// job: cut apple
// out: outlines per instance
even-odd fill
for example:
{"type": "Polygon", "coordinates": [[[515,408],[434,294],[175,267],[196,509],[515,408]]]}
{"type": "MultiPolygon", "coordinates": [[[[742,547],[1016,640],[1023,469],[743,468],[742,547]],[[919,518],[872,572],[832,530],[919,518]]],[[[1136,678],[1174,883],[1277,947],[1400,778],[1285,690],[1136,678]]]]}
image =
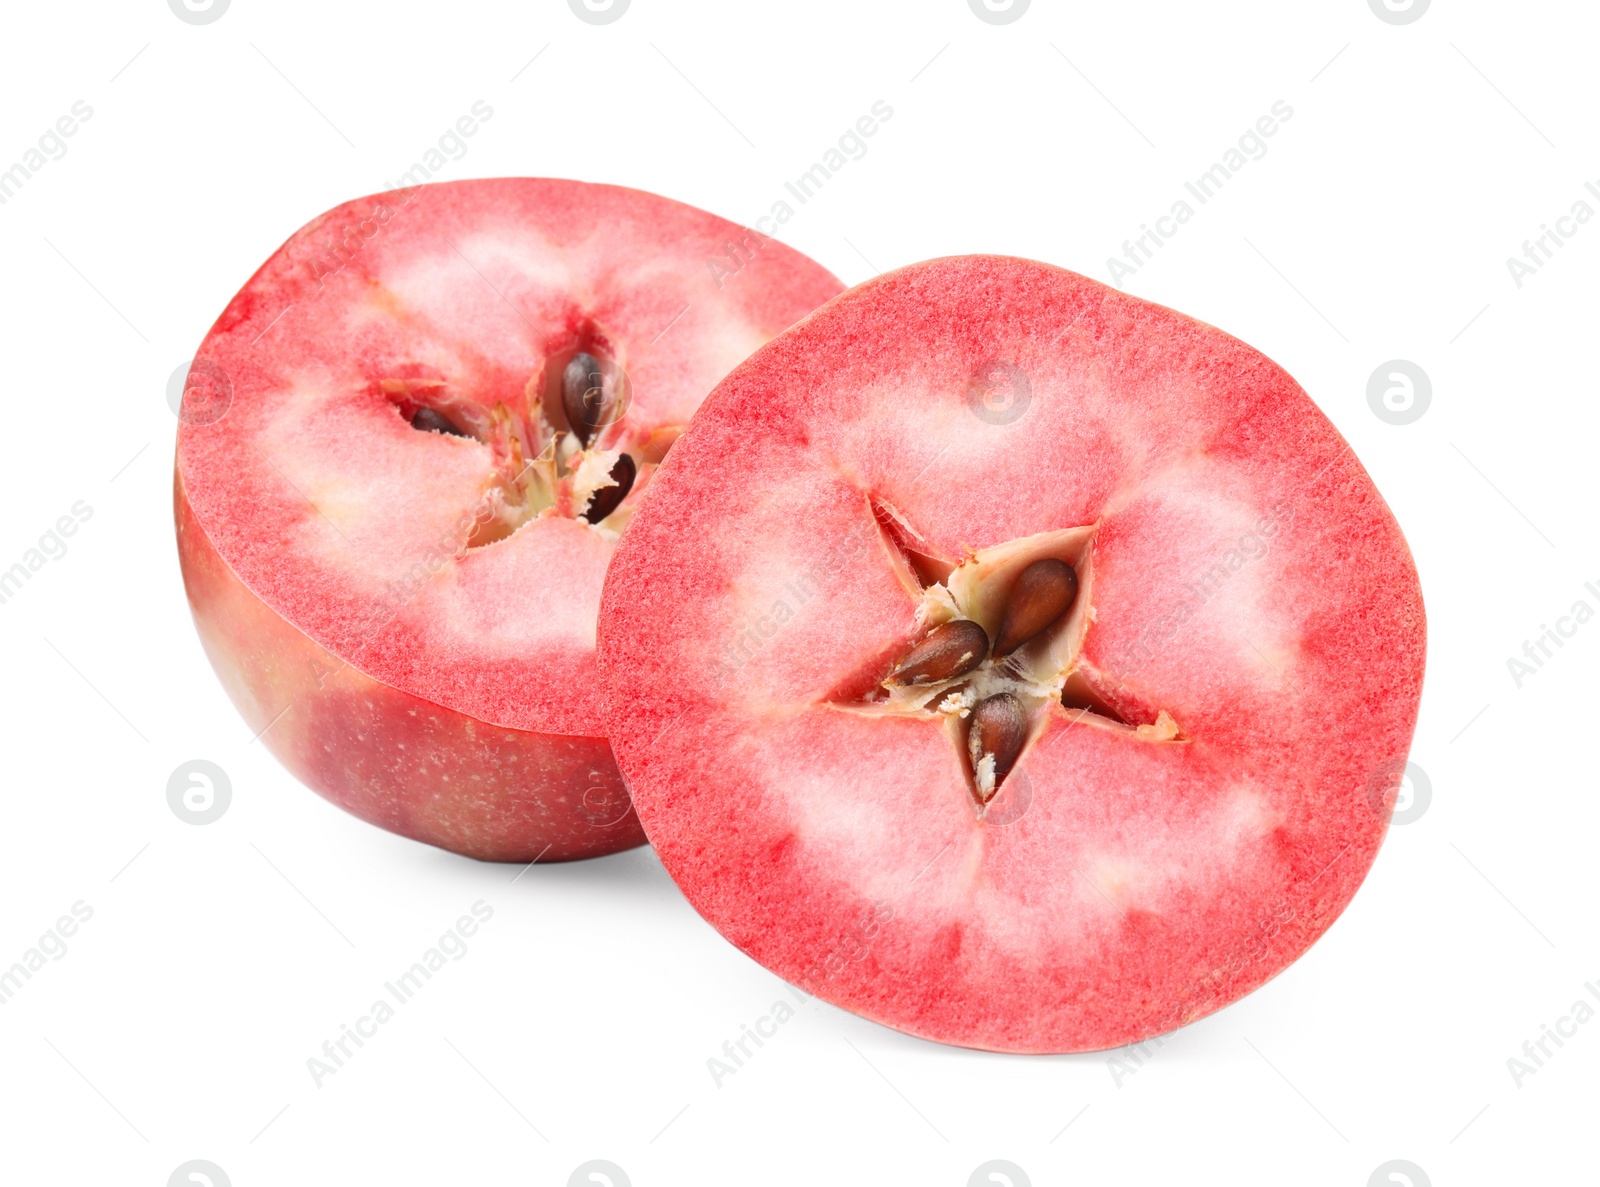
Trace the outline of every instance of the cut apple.
{"type": "Polygon", "coordinates": [[[285,243],[231,302],[196,354],[180,419],[174,492],[180,557],[195,619],[208,654],[250,727],[297,777],[352,813],[404,835],[487,860],[559,860],[616,851],[644,841],[604,734],[594,663],[595,624],[603,576],[618,537],[701,398],[747,353],[841,290],[838,280],[802,255],[708,213],[640,191],[559,180],[500,179],[423,186],[353,201],[313,221],[285,243]]]}
{"type": "Polygon", "coordinates": [[[1251,992],[1304,952],[1345,908],[1376,856],[1392,807],[1368,796],[1373,773],[1405,758],[1416,720],[1424,664],[1425,616],[1412,559],[1395,521],[1347,444],[1295,382],[1263,355],[1217,329],[1056,268],[1017,259],[969,256],[914,265],[851,289],[754,354],[708,397],[624,538],[606,581],[599,631],[609,730],[648,837],[697,910],[742,950],[803,990],[913,1035],[1004,1052],[1067,1052],[1111,1048],[1179,1027],[1251,992]]]}

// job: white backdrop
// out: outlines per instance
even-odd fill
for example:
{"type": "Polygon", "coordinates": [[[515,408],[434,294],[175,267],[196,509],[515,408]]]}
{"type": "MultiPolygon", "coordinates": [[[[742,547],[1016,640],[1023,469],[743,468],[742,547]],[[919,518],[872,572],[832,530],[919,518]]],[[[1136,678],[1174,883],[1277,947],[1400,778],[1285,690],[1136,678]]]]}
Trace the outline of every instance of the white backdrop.
{"type": "Polygon", "coordinates": [[[205,1173],[215,1185],[587,1181],[591,1159],[616,1184],[982,1183],[1473,1184],[1593,1182],[1600,1025],[1574,1004],[1600,995],[1594,868],[1598,625],[1583,625],[1520,683],[1507,662],[1580,600],[1600,610],[1600,554],[1594,524],[1598,220],[1557,222],[1581,202],[1600,212],[1593,55],[1600,19],[1591,4],[1424,0],[1384,18],[1365,1],[1117,4],[1018,0],[993,24],[962,0],[766,5],[719,0],[636,0],[611,24],[582,20],[564,0],[437,5],[235,0],[210,24],[183,20],[163,1],[6,5],[0,100],[0,190],[1,302],[8,416],[0,569],[42,558],[0,606],[8,773],[0,851],[0,967],[41,954],[0,1006],[0,1181],[163,1186],[205,1173]],[[1255,995],[1171,1037],[1140,1066],[1122,1055],[1008,1057],[941,1048],[811,1002],[719,1085],[706,1064],[788,991],[699,920],[648,850],[523,873],[436,852],[361,824],[300,787],[253,741],[204,661],[183,597],[171,529],[168,382],[242,281],[301,222],[344,199],[385,188],[481,99],[494,114],[436,176],[552,175],[631,184],[754,223],[879,100],[894,114],[779,233],[850,282],[929,256],[989,250],[1059,263],[1225,327],[1285,365],[1351,441],[1410,537],[1431,615],[1430,663],[1407,806],[1352,907],[1304,959],[1255,995]],[[319,1087],[306,1063],[479,900],[492,914],[444,971],[319,1087]],[[193,758],[218,763],[232,786],[227,811],[200,827],[168,808],[168,776],[193,758]],[[1395,359],[1426,377],[1432,401],[1385,420],[1368,401],[1368,379],[1395,359]],[[1204,205],[1185,189],[1283,106],[1291,110],[1204,205]],[[1170,229],[1135,270],[1110,267],[1145,226],[1170,229]],[[1545,228],[1548,262],[1510,269],[1545,228]],[[1157,223],[1181,198],[1195,209],[1188,222],[1157,223]]]}

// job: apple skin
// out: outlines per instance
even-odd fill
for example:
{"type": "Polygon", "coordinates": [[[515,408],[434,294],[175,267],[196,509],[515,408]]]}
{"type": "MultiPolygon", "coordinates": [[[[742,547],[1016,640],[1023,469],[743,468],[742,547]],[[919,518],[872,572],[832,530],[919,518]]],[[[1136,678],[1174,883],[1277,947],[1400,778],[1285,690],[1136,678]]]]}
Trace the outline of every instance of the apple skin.
{"type": "MultiPolygon", "coordinates": [[[[598,650],[615,750],[651,844],[695,909],[738,948],[801,990],[913,1036],[1018,1054],[1083,1052],[1135,1043],[1204,1017],[1263,985],[1306,951],[1346,908],[1378,854],[1417,719],[1427,635],[1420,586],[1401,530],[1348,444],[1295,381],[1263,354],[1218,329],[1061,269],[1013,257],[969,256],[916,263],[850,289],[756,352],[709,395],[617,551],[603,593],[598,650]],[[1083,612],[1065,653],[1094,713],[1042,695],[1030,740],[991,805],[979,807],[950,719],[864,700],[928,632],[930,605],[916,575],[963,574],[1025,541],[1060,540],[1078,568],[1083,612]]],[[[957,609],[992,632],[1000,609],[977,598],[957,609]]]]}
{"type": "Polygon", "coordinates": [[[495,726],[382,683],[341,662],[265,604],[229,568],[194,517],[178,474],[173,494],[179,553],[191,611],[205,652],[229,696],[249,727],[296,778],[354,816],[406,837],[487,861],[557,861],[600,856],[646,843],[607,740],[495,726]]]}
{"type": "Polygon", "coordinates": [[[429,185],[354,200],[318,217],[288,239],[230,303],[196,354],[180,417],[173,497],[179,557],[192,614],[207,655],[252,732],[302,782],[347,811],[393,832],[474,858],[517,863],[598,856],[645,843],[600,719],[593,631],[606,564],[675,433],[718,379],[750,351],[844,287],[813,260],[712,214],[642,191],[563,180],[505,178],[429,185]],[[562,432],[548,424],[550,375],[591,344],[602,344],[626,373],[631,400],[622,415],[593,431],[586,448],[635,456],[638,476],[619,508],[597,525],[584,521],[575,465],[529,519],[498,493],[562,432]],[[431,400],[475,431],[456,435],[414,426],[416,404],[431,400]],[[466,544],[485,522],[505,529],[466,544]],[[522,453],[506,444],[507,415],[522,453]]]}

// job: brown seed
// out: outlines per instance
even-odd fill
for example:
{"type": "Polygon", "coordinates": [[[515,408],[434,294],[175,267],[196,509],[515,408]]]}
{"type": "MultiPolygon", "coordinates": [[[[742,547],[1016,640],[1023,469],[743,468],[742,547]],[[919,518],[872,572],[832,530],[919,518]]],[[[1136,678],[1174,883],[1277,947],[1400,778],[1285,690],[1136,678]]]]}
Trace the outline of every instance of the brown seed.
{"type": "Polygon", "coordinates": [[[1033,562],[1024,569],[1013,585],[994,651],[996,656],[1007,655],[1039,634],[1058,619],[1071,607],[1078,589],[1077,576],[1072,566],[1061,560],[1049,558],[1033,562]]]}
{"type": "Polygon", "coordinates": [[[981,799],[987,803],[1015,763],[1027,738],[1028,728],[1026,713],[1020,700],[1011,693],[999,693],[978,703],[972,711],[968,737],[969,754],[981,799]],[[992,774],[983,771],[982,760],[987,756],[993,756],[992,774]]]}
{"type": "Polygon", "coordinates": [[[459,428],[440,413],[433,409],[424,407],[417,410],[411,421],[412,427],[420,431],[430,431],[463,437],[467,437],[471,435],[459,428]]]}
{"type": "Polygon", "coordinates": [[[573,356],[564,369],[562,379],[563,408],[570,428],[585,448],[599,429],[614,420],[619,410],[619,401],[615,381],[608,382],[604,367],[596,356],[581,351],[573,356]]]}
{"type": "Polygon", "coordinates": [[[988,636],[980,625],[970,620],[953,620],[937,627],[912,649],[887,678],[886,683],[896,685],[918,685],[955,678],[977,668],[988,655],[988,636]]]}
{"type": "Polygon", "coordinates": [[[630,491],[637,473],[635,464],[631,456],[625,453],[620,455],[610,471],[610,476],[616,485],[605,487],[595,491],[581,517],[592,523],[598,523],[614,512],[630,491]]]}

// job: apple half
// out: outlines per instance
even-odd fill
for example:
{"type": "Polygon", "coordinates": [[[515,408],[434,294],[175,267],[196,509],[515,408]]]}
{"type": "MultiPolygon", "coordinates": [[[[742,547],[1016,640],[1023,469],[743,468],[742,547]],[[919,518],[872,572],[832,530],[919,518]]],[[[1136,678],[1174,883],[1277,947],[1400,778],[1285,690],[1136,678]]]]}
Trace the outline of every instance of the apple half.
{"type": "Polygon", "coordinates": [[[717,386],[675,448],[619,549],[605,584],[599,634],[609,733],[647,835],[695,908],[740,949],[803,990],[904,1032],[958,1045],[1014,1052],[1083,1052],[1138,1041],[1202,1017],[1259,986],[1307,950],[1349,903],[1384,838],[1415,722],[1424,665],[1425,619],[1416,572],[1399,527],[1348,445],[1291,377],[1263,355],[1215,328],[1050,265],[978,255],[915,264],[849,290],[758,351],[717,386]]]}
{"type": "Polygon", "coordinates": [[[244,285],[203,342],[188,372],[176,448],[175,501],[180,563],[205,652],[252,730],[301,781],[358,816],[404,835],[481,859],[556,860],[608,853],[644,842],[603,730],[594,652],[600,585],[619,536],[703,395],[752,350],[842,289],[840,282],[803,255],[703,211],[640,191],[561,180],[501,179],[427,185],[347,202],[303,227],[244,285]]]}

